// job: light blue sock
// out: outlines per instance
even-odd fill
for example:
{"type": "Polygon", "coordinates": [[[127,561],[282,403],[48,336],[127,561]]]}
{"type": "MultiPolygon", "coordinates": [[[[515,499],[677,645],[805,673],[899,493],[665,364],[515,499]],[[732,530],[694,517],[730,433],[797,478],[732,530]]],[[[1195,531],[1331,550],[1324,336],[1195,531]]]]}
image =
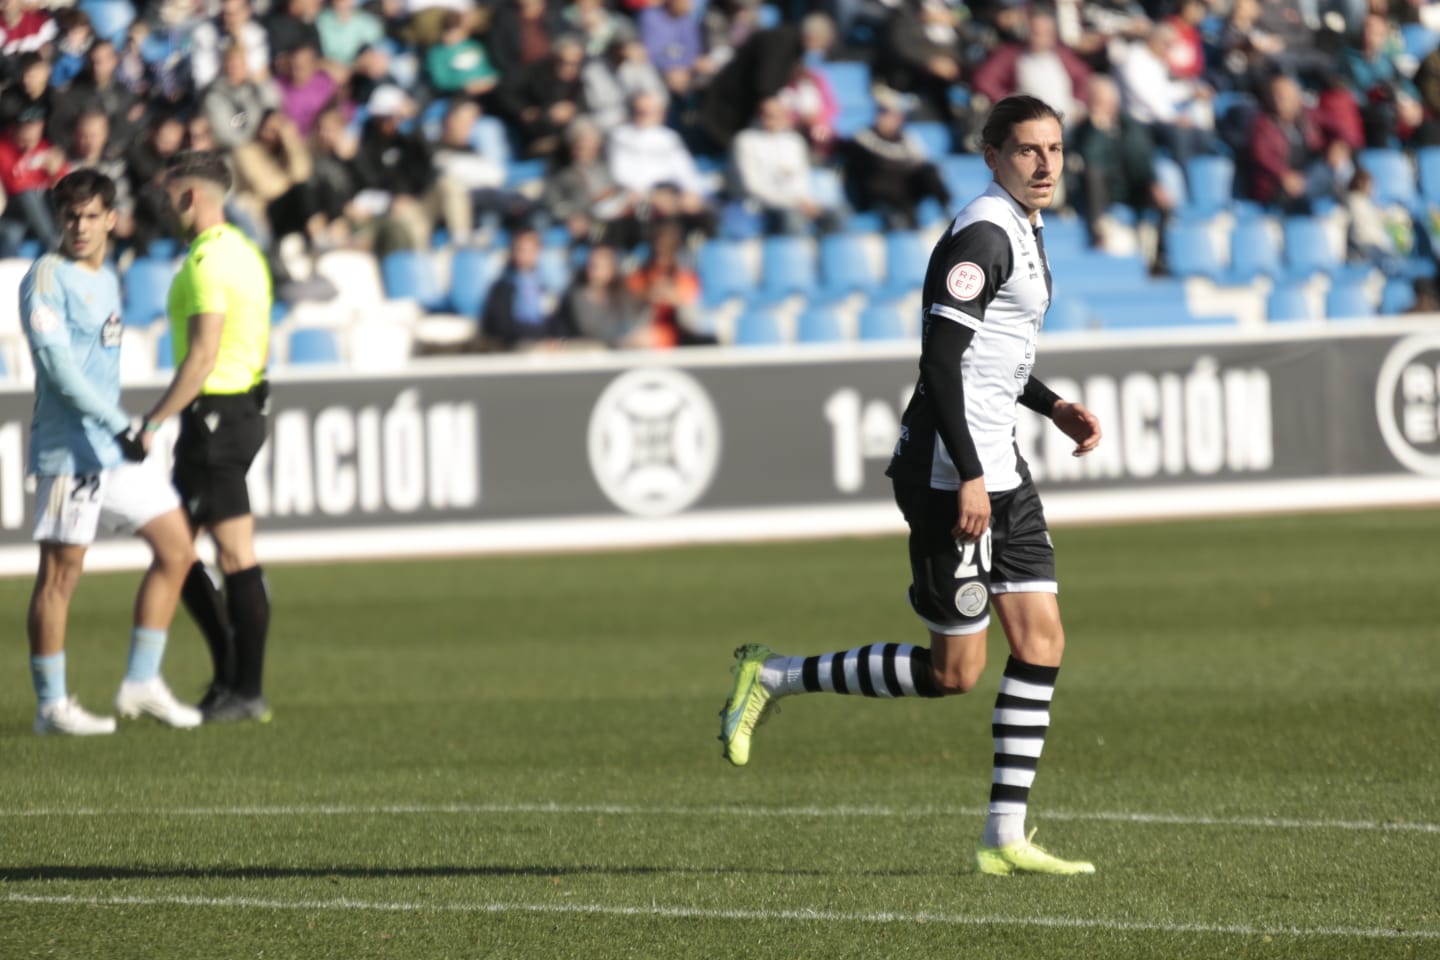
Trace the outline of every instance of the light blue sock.
{"type": "Polygon", "coordinates": [[[159,675],[161,662],[167,641],[167,633],[163,630],[138,627],[133,629],[125,681],[130,682],[141,682],[153,679],[159,675]]]}
{"type": "Polygon", "coordinates": [[[65,652],[43,656],[31,655],[30,660],[32,680],[39,704],[43,706],[66,698],[66,667],[65,652]]]}

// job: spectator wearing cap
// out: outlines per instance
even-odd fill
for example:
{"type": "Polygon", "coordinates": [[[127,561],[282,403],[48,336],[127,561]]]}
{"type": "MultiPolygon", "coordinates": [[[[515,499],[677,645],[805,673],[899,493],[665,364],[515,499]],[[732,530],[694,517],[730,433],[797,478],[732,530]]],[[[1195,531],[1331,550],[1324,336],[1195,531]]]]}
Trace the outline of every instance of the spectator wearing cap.
{"type": "Polygon", "coordinates": [[[503,81],[497,97],[501,107],[518,125],[524,154],[531,157],[551,156],[559,149],[563,130],[576,117],[586,112],[587,106],[581,72],[584,56],[583,46],[576,37],[563,36],[556,43],[551,55],[543,60],[523,67],[515,74],[502,73],[503,81]]]}
{"type": "Polygon", "coordinates": [[[26,54],[40,54],[58,37],[58,27],[49,14],[42,10],[33,8],[21,0],[0,0],[0,83],[12,80],[18,75],[18,71],[12,72],[18,65],[17,58],[26,54]]]}
{"type": "Polygon", "coordinates": [[[425,57],[425,71],[431,87],[435,93],[443,97],[462,95],[478,98],[491,93],[497,86],[499,75],[482,44],[469,35],[465,16],[457,11],[446,11],[442,23],[441,41],[427,51],[425,57]]]}
{"type": "Polygon", "coordinates": [[[482,306],[480,320],[483,337],[504,349],[555,349],[563,340],[576,335],[573,329],[562,326],[553,309],[553,297],[542,288],[538,268],[542,247],[540,233],[529,225],[517,228],[511,235],[509,261],[503,274],[493,284],[482,306]]]}
{"type": "Polygon", "coordinates": [[[756,125],[736,136],[732,151],[732,171],[735,195],[749,206],[762,212],[767,233],[799,234],[818,225],[831,230],[836,223],[835,212],[825,210],[812,196],[809,148],[803,136],[796,132],[789,109],[778,96],[761,102],[756,125]]]}
{"type": "Polygon", "coordinates": [[[1078,53],[1060,43],[1055,15],[1046,9],[1032,8],[1027,16],[1025,42],[1003,44],[981,63],[974,73],[973,90],[993,103],[1013,94],[1022,93],[1037,97],[1055,107],[1071,125],[1081,119],[1088,92],[1091,70],[1078,53]]]}
{"type": "Polygon", "coordinates": [[[45,116],[41,107],[32,105],[22,109],[8,125],[0,139],[0,184],[8,200],[0,217],[0,258],[16,257],[24,240],[37,239],[45,249],[52,249],[59,243],[60,233],[49,203],[48,191],[68,170],[63,152],[44,138],[45,116]]]}
{"type": "Polygon", "coordinates": [[[934,198],[944,210],[948,208],[951,198],[937,167],[926,157],[923,147],[904,130],[908,98],[887,91],[877,96],[877,114],[873,125],[860,131],[842,147],[847,192],[858,210],[879,213],[891,229],[915,229],[917,207],[927,198],[934,198]]]}
{"type": "Polygon", "coordinates": [[[301,136],[310,136],[318,113],[337,98],[340,88],[336,80],[322,69],[318,46],[303,43],[277,58],[275,84],[280,96],[281,110],[293,121],[301,136]]]}
{"type": "MultiPolygon", "coordinates": [[[[27,53],[18,58],[18,82],[0,92],[0,128],[16,122],[21,114],[37,110],[47,123],[53,114],[54,96],[49,84],[51,69],[48,61],[40,53],[27,53]]],[[[48,131],[52,141],[58,131],[48,131]]]]}
{"type": "Polygon", "coordinates": [[[401,126],[415,114],[414,104],[399,87],[382,86],[373,93],[368,104],[369,117],[365,124],[353,165],[360,193],[355,199],[371,216],[388,215],[402,221],[409,233],[412,247],[428,248],[437,223],[443,218],[453,242],[465,242],[473,225],[467,196],[450,181],[437,175],[430,145],[419,131],[407,132],[401,126]]]}
{"type": "Polygon", "coordinates": [[[704,54],[701,18],[694,10],[692,0],[665,0],[642,10],[638,18],[638,32],[652,62],[661,74],[672,94],[683,97],[702,85],[713,71],[712,64],[704,54]]]}
{"type": "Polygon", "coordinates": [[[591,58],[581,69],[588,115],[606,132],[625,122],[628,117],[630,101],[639,93],[650,93],[658,97],[668,110],[669,92],[659,72],[650,61],[648,51],[638,39],[631,37],[617,41],[604,57],[591,58]]]}
{"type": "Polygon", "coordinates": [[[320,37],[322,54],[326,60],[348,67],[353,64],[362,49],[380,43],[384,38],[384,26],[380,18],[369,12],[357,8],[357,0],[331,0],[328,6],[317,15],[316,27],[320,37]]]}
{"type": "Polygon", "coordinates": [[[254,138],[266,113],[279,107],[280,96],[272,81],[256,79],[251,72],[245,49],[237,43],[225,51],[221,73],[204,92],[201,101],[201,111],[209,119],[217,145],[231,151],[254,138]]]}
{"type": "Polygon", "coordinates": [[[677,132],[664,125],[664,107],[659,98],[650,93],[640,93],[631,102],[631,121],[614,129],[610,134],[607,156],[610,171],[619,186],[628,192],[636,203],[653,201],[652,195],[659,187],[668,186],[677,191],[680,209],[684,214],[695,215],[705,211],[704,186],[692,155],[677,132]]]}
{"type": "Polygon", "coordinates": [[[223,70],[222,62],[227,50],[238,43],[245,50],[250,74],[259,79],[268,75],[271,60],[268,34],[264,26],[254,18],[250,0],[221,0],[219,18],[201,23],[192,33],[190,43],[191,76],[196,89],[203,90],[213,82],[223,70]]]}

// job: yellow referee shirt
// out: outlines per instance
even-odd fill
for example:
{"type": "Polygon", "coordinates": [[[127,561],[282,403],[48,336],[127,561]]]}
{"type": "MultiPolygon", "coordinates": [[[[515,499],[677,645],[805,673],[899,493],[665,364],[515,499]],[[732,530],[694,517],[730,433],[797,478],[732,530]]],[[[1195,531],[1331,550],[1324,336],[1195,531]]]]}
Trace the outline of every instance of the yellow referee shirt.
{"type": "Polygon", "coordinates": [[[189,350],[189,319],[197,314],[216,313],[225,317],[215,367],[202,386],[202,394],[239,394],[248,391],[263,378],[268,356],[272,293],[271,275],[262,253],[237,229],[227,222],[198,234],[169,290],[168,305],[174,362],[179,365],[189,350]]]}

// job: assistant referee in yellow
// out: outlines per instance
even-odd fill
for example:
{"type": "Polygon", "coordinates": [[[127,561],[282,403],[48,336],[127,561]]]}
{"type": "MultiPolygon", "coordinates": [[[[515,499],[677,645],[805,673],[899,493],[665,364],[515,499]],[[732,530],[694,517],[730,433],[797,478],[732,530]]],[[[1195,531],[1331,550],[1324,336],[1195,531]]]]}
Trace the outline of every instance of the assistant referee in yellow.
{"type": "Polygon", "coordinates": [[[265,258],[249,239],[225,220],[224,203],[232,182],[229,167],[219,152],[197,151],[178,154],[167,166],[163,184],[178,228],[190,242],[188,253],[169,290],[168,309],[176,368],[172,382],[146,417],[143,436],[147,451],[159,426],[174,415],[180,417],[173,478],[195,535],[207,529],[214,541],[224,581],[224,597],[202,562],[194,563],[181,596],[210,647],[216,675],[200,706],[205,722],[269,720],[271,714],[262,689],[264,655],[270,619],[269,594],[254,550],[254,531],[246,475],[267,433],[268,385],[266,378],[273,285],[265,258]]]}

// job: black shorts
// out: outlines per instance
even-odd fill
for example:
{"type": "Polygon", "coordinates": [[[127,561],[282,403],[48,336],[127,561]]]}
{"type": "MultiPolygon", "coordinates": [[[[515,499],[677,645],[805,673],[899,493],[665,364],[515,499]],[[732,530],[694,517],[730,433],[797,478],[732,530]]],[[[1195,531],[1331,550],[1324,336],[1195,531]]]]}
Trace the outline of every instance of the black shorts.
{"type": "Polygon", "coordinates": [[[266,439],[268,386],[262,384],[248,393],[232,395],[202,395],[181,414],[179,438],[176,445],[173,479],[191,523],[196,526],[208,525],[251,513],[246,474],[266,439]]]}
{"type": "Polygon", "coordinates": [[[931,631],[949,635],[962,635],[977,632],[989,624],[989,598],[994,594],[1014,592],[1056,592],[1054,554],[1039,496],[1028,476],[1019,488],[990,495],[992,512],[989,532],[978,542],[957,542],[952,532],[958,520],[958,493],[898,482],[894,486],[896,500],[910,528],[909,547],[912,576],[910,603],[931,631]]]}

